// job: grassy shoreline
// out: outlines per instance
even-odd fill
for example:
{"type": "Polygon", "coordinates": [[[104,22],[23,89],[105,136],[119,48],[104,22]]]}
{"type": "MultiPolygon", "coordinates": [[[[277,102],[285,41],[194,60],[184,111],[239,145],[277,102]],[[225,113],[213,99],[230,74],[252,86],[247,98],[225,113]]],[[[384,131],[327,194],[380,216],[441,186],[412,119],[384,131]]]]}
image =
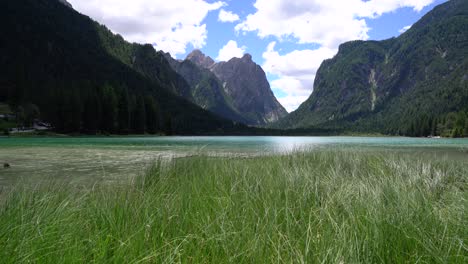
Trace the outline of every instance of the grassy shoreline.
{"type": "Polygon", "coordinates": [[[52,182],[32,188],[26,184],[19,185],[7,193],[0,207],[0,259],[6,263],[38,262],[43,263],[79,263],[88,262],[149,263],[172,262],[197,263],[268,263],[272,262],[343,263],[413,263],[417,262],[444,263],[465,263],[468,259],[467,183],[468,167],[465,163],[445,160],[435,161],[390,154],[333,150],[268,157],[234,158],[191,157],[156,163],[147,173],[128,182],[110,185],[98,184],[89,188],[78,188],[56,182],[52,182]]]}

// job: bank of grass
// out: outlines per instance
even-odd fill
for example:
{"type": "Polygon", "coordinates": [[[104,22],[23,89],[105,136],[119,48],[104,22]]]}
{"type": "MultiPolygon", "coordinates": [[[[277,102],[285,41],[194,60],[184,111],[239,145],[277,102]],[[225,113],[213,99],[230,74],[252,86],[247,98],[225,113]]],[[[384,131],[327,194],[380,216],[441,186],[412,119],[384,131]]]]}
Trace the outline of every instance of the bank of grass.
{"type": "Polygon", "coordinates": [[[100,184],[87,188],[78,188],[56,182],[32,188],[22,184],[9,193],[0,208],[0,263],[174,263],[375,263],[468,263],[467,188],[468,165],[459,161],[430,161],[392,154],[351,151],[321,151],[277,157],[227,158],[192,157],[168,162],[157,162],[147,174],[129,183],[113,184],[100,184]]]}

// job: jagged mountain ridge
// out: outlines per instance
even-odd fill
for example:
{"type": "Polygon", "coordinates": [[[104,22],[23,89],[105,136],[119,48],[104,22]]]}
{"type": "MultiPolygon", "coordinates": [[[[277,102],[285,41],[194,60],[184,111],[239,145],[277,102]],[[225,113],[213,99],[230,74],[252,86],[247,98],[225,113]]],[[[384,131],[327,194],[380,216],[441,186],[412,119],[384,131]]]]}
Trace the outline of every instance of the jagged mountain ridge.
{"type": "Polygon", "coordinates": [[[317,73],[313,92],[309,99],[287,117],[274,124],[274,127],[285,127],[294,128],[316,126],[367,132],[378,132],[392,134],[408,134],[416,122],[427,122],[453,111],[468,110],[468,1],[452,0],[435,8],[399,37],[383,41],[353,41],[341,45],[338,54],[333,58],[323,62],[317,73]]]}
{"type": "Polygon", "coordinates": [[[215,61],[209,56],[207,56],[197,49],[196,49],[191,52],[191,53],[187,55],[186,60],[192,61],[194,63],[199,66],[203,68],[208,69],[215,64],[215,61]]]}
{"type": "Polygon", "coordinates": [[[251,55],[246,54],[241,58],[233,58],[226,62],[220,62],[216,63],[213,59],[205,55],[199,50],[193,50],[184,61],[180,61],[172,60],[171,64],[176,71],[183,76],[192,85],[192,95],[195,101],[199,105],[223,116],[250,125],[259,126],[263,126],[276,121],[287,115],[287,112],[275,97],[266,78],[266,75],[262,68],[253,61],[251,55]],[[208,107],[203,102],[208,101],[217,101],[219,105],[223,105],[222,110],[208,107]],[[205,78],[193,78],[195,72],[201,72],[205,72],[201,75],[205,78]],[[195,65],[200,69],[194,69],[195,65]]]}
{"type": "MultiPolygon", "coordinates": [[[[232,104],[232,99],[227,95],[222,86],[222,84],[216,76],[209,70],[203,67],[198,66],[197,64],[188,59],[181,61],[176,60],[171,57],[167,52],[165,56],[172,68],[179,74],[184,77],[185,81],[191,86],[191,94],[185,97],[201,107],[228,119],[246,124],[250,121],[245,118],[236,110],[232,104]]],[[[212,63],[207,60],[199,60],[194,57],[188,57],[204,65],[211,65],[215,62],[212,63]]]]}
{"type": "Polygon", "coordinates": [[[226,62],[220,62],[211,66],[210,70],[223,82],[223,86],[227,94],[233,98],[233,104],[238,111],[248,118],[256,121],[258,125],[262,125],[274,122],[286,116],[287,112],[282,105],[278,102],[271,89],[265,73],[261,67],[253,61],[251,54],[246,54],[241,58],[233,58],[226,62]]]}

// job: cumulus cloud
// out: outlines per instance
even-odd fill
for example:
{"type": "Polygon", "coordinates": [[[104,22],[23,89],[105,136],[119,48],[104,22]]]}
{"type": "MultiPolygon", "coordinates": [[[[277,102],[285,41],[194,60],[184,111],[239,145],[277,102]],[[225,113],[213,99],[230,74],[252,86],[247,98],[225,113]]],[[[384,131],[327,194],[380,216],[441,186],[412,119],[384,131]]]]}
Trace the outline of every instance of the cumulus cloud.
{"type": "Polygon", "coordinates": [[[285,91],[287,88],[287,95],[283,97],[278,97],[277,99],[288,112],[291,112],[297,109],[301,103],[307,100],[310,95],[310,91],[307,91],[303,86],[299,80],[293,78],[289,78],[285,77],[271,82],[271,86],[273,90],[278,90],[285,91]]]}
{"type": "Polygon", "coordinates": [[[264,62],[262,66],[267,73],[280,77],[271,83],[272,87],[287,94],[287,97],[278,99],[288,111],[294,110],[299,106],[301,102],[305,101],[311,94],[316,73],[320,65],[324,60],[332,57],[336,54],[337,50],[323,47],[313,50],[296,50],[281,56],[275,49],[276,42],[271,42],[263,54],[264,62]]]}
{"type": "Polygon", "coordinates": [[[218,56],[215,60],[222,61],[227,61],[234,57],[241,58],[244,54],[247,48],[244,46],[239,47],[236,41],[232,40],[230,40],[224,47],[220,49],[218,56]]]}
{"type": "Polygon", "coordinates": [[[127,40],[142,43],[150,43],[154,45],[156,49],[165,51],[175,55],[185,53],[188,45],[190,44],[195,48],[201,48],[206,44],[207,32],[206,26],[203,21],[209,12],[219,9],[226,4],[220,1],[209,3],[203,0],[182,0],[172,1],[170,5],[164,0],[135,0],[131,1],[123,0],[69,0],[75,9],[89,16],[110,28],[114,32],[123,35],[127,40]]]}
{"type": "Polygon", "coordinates": [[[410,25],[406,26],[399,30],[399,33],[403,33],[410,29],[412,26],[413,25],[410,25]]]}
{"type": "Polygon", "coordinates": [[[359,7],[363,9],[355,13],[359,16],[366,17],[374,17],[379,16],[385,13],[392,12],[400,8],[408,7],[413,8],[414,11],[419,12],[425,7],[433,3],[436,0],[371,0],[366,2],[359,0],[357,1],[361,2],[359,7]]]}
{"type": "Polygon", "coordinates": [[[278,76],[278,80],[272,82],[272,87],[286,93],[288,96],[278,99],[289,111],[294,109],[309,96],[312,91],[316,72],[323,60],[332,57],[336,54],[339,45],[344,42],[352,40],[367,40],[369,37],[368,33],[370,29],[367,24],[366,19],[374,19],[388,12],[393,12],[399,8],[408,7],[418,12],[436,0],[256,0],[254,4],[256,11],[248,16],[235,27],[236,31],[241,33],[254,32],[261,38],[274,36],[280,41],[291,41],[302,44],[317,44],[319,48],[315,50],[297,50],[281,56],[275,49],[275,42],[271,42],[263,56],[265,60],[264,67],[267,73],[278,76]]]}
{"type": "Polygon", "coordinates": [[[268,36],[274,36],[281,40],[287,38],[296,38],[298,43],[315,43],[330,48],[337,48],[339,44],[349,40],[364,39],[368,39],[368,31],[370,30],[364,18],[375,18],[385,13],[392,12],[403,7],[409,7],[418,11],[435,1],[433,0],[372,0],[368,1],[360,0],[256,0],[254,7],[257,9],[255,13],[248,15],[246,19],[236,26],[236,30],[246,32],[255,31],[259,37],[264,38],[268,36]]]}
{"type": "Polygon", "coordinates": [[[234,13],[229,11],[225,11],[224,9],[221,9],[218,16],[218,21],[223,22],[232,22],[230,23],[240,20],[239,16],[238,15],[234,13]]]}

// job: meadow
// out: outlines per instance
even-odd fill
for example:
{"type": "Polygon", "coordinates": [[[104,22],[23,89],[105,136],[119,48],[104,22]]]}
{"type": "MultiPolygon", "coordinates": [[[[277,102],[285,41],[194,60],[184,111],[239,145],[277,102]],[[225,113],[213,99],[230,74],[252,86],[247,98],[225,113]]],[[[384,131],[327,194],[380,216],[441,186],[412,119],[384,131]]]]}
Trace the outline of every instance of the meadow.
{"type": "Polygon", "coordinates": [[[263,157],[209,157],[204,155],[170,160],[158,160],[144,174],[117,182],[78,186],[52,179],[33,184],[23,181],[10,188],[3,189],[0,197],[0,262],[5,263],[260,263],[468,263],[468,218],[466,212],[467,201],[468,163],[458,160],[425,158],[393,152],[361,151],[349,149],[310,151],[263,157]]]}

